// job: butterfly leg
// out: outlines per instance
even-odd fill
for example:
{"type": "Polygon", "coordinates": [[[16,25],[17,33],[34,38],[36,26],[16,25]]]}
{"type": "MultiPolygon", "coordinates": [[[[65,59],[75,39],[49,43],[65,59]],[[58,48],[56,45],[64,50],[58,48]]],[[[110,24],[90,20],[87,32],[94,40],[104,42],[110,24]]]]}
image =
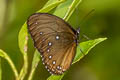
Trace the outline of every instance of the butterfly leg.
{"type": "Polygon", "coordinates": [[[88,40],[91,40],[89,37],[84,34],[83,33],[82,37],[88,40]]]}

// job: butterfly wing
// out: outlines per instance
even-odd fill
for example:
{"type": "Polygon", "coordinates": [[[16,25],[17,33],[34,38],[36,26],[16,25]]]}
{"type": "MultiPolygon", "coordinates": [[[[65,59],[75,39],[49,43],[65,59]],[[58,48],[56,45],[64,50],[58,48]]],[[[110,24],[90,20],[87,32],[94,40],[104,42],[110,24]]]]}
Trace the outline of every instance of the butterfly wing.
{"type": "Polygon", "coordinates": [[[60,18],[53,15],[48,14],[44,13],[36,13],[29,17],[28,22],[27,20],[28,28],[28,29],[34,42],[34,44],[38,51],[40,52],[42,57],[43,63],[50,73],[51,72],[53,74],[61,74],[69,68],[75,55],[76,48],[76,44],[75,40],[76,40],[75,30],[70,27],[70,25],[65,22],[65,21],[60,18]]]}

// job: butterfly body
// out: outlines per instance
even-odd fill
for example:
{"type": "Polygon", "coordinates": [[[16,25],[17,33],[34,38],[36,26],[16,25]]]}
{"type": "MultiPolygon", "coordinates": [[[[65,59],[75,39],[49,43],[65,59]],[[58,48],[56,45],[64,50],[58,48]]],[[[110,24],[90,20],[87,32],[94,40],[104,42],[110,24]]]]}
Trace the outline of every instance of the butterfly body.
{"type": "Polygon", "coordinates": [[[46,69],[52,74],[59,75],[66,71],[70,66],[74,58],[76,52],[77,42],[78,44],[79,31],[74,30],[69,24],[62,19],[56,16],[50,14],[44,13],[36,13],[29,17],[29,18],[27,22],[28,28],[28,30],[34,42],[34,45],[40,53],[42,58],[43,64],[44,64],[46,69]]]}

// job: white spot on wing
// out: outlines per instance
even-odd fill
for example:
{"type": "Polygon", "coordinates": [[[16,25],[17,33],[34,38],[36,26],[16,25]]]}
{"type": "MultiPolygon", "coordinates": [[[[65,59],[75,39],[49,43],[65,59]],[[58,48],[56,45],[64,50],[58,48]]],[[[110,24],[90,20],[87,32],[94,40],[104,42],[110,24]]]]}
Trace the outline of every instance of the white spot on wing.
{"type": "Polygon", "coordinates": [[[44,34],[42,33],[44,32],[40,32],[40,35],[44,34]]]}
{"type": "Polygon", "coordinates": [[[66,71],[66,69],[63,69],[63,71],[66,71]]]}
{"type": "Polygon", "coordinates": [[[52,44],[53,43],[49,42],[48,45],[51,46],[52,44]]]}
{"type": "Polygon", "coordinates": [[[39,56],[44,57],[42,55],[39,56]]]}
{"type": "Polygon", "coordinates": [[[45,58],[42,58],[42,62],[44,59],[45,58]]]}
{"type": "Polygon", "coordinates": [[[63,67],[58,68],[61,70],[62,68],[63,67]]]}
{"type": "Polygon", "coordinates": [[[52,72],[49,73],[52,74],[52,72]]]}
{"type": "Polygon", "coordinates": [[[49,48],[47,51],[48,52],[50,52],[49,48]]]}
{"type": "Polygon", "coordinates": [[[49,73],[49,71],[51,70],[47,69],[49,73]]]}
{"type": "Polygon", "coordinates": [[[49,67],[45,66],[46,69],[49,67]]]}
{"type": "Polygon", "coordinates": [[[46,64],[49,65],[49,62],[46,64]]]}
{"type": "Polygon", "coordinates": [[[57,68],[58,70],[60,66],[57,66],[57,68]]]}
{"type": "Polygon", "coordinates": [[[53,56],[49,56],[49,59],[53,58],[51,57],[53,56]]]}
{"type": "Polygon", "coordinates": [[[54,62],[53,60],[52,64],[56,64],[55,60],[54,62]]]}
{"type": "Polygon", "coordinates": [[[56,39],[57,40],[60,38],[57,34],[56,39]]]}
{"type": "Polygon", "coordinates": [[[57,66],[57,69],[61,70],[62,69],[61,66],[57,66]]]}

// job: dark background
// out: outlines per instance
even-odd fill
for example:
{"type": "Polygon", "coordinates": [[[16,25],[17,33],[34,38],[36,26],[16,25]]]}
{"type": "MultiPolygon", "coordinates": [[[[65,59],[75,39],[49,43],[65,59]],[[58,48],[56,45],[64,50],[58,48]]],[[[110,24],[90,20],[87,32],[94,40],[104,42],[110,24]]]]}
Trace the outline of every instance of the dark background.
{"type": "MultiPolygon", "coordinates": [[[[101,37],[107,37],[108,39],[100,44],[98,45],[90,51],[88,55],[83,58],[82,60],[71,66],[71,67],[68,71],[68,73],[64,76],[63,80],[120,80],[120,0],[83,0],[83,1],[75,11],[68,22],[74,27],[79,26],[80,26],[81,30],[81,34],[83,33],[89,37],[89,38],[94,39],[101,37]],[[93,13],[86,19],[85,20],[83,24],[81,24],[83,18],[91,9],[95,9],[95,12],[93,13]]],[[[2,49],[6,52],[7,52],[15,64],[15,65],[19,71],[22,66],[23,62],[23,59],[18,46],[18,34],[21,27],[30,15],[38,10],[43,7],[47,0],[0,0],[0,49],[2,49]]],[[[8,63],[3,58],[2,61],[2,68],[3,72],[2,77],[3,75],[3,80],[12,80],[14,79],[14,75],[8,63]]],[[[50,77],[50,74],[45,70],[43,65],[40,63],[38,67],[33,80],[46,80],[49,75],[50,77]]],[[[31,62],[34,50],[32,47],[30,51],[29,49],[29,62],[31,62]]],[[[29,68],[30,68],[31,63],[29,63],[29,68]]]]}

